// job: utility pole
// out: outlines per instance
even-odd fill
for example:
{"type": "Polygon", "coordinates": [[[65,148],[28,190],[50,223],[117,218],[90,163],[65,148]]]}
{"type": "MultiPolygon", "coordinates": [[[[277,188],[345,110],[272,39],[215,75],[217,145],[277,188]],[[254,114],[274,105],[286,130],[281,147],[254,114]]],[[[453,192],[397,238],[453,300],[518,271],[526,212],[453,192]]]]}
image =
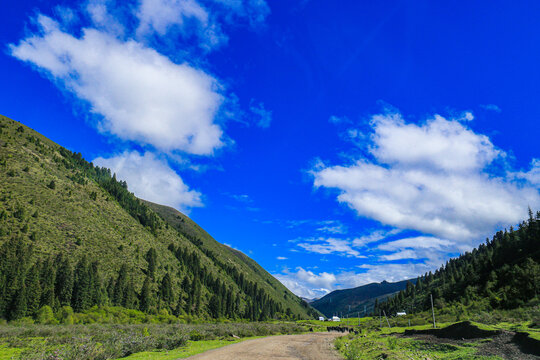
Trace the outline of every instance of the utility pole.
{"type": "Polygon", "coordinates": [[[388,327],[391,328],[391,326],[384,310],[383,309],[383,313],[385,317],[388,327]]]}
{"type": "Polygon", "coordinates": [[[431,306],[433,318],[433,327],[436,328],[436,324],[434,312],[433,302],[433,298],[432,294],[430,294],[431,302],[431,306]]]}

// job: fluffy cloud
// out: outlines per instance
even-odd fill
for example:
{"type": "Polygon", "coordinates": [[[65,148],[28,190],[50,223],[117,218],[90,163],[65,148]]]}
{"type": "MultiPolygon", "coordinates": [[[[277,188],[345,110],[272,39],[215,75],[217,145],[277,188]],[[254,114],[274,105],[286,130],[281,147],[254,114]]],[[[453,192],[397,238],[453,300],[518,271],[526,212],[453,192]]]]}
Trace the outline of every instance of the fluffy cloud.
{"type": "Polygon", "coordinates": [[[117,178],[127,182],[130,191],[134,193],[137,197],[157,203],[170,206],[184,211],[188,208],[202,206],[201,195],[199,192],[189,189],[178,174],[172,169],[169,166],[165,160],[160,159],[150,152],[140,155],[137,151],[125,152],[117,156],[109,158],[95,158],[94,163],[99,166],[110,168],[113,172],[117,174],[117,178]]]}
{"type": "Polygon", "coordinates": [[[18,59],[28,62],[52,78],[55,82],[89,103],[92,112],[103,116],[99,128],[120,138],[152,145],[163,151],[181,150],[193,154],[209,154],[223,145],[222,139],[223,131],[213,120],[224,98],[219,92],[220,84],[215,78],[185,63],[176,64],[154,50],[134,41],[123,42],[108,34],[94,29],[83,29],[80,39],[61,30],[56,22],[46,16],[39,16],[40,33],[22,40],[19,44],[10,46],[11,54],[18,59]]]}
{"type": "Polygon", "coordinates": [[[458,242],[471,242],[489,234],[498,226],[517,223],[527,215],[527,206],[538,207],[540,201],[538,190],[529,183],[519,185],[508,177],[496,177],[487,170],[495,161],[504,158],[504,153],[496,148],[486,136],[475,133],[458,120],[448,120],[438,115],[422,124],[406,123],[399,114],[374,115],[371,123],[373,130],[368,147],[371,157],[358,158],[351,165],[323,166],[313,171],[315,187],[333,188],[339,190],[338,201],[346,204],[361,215],[400,229],[410,229],[458,242]]]}
{"type": "Polygon", "coordinates": [[[334,274],[323,272],[319,274],[315,274],[311,271],[307,271],[299,266],[296,272],[285,271],[280,274],[273,274],[277,279],[290,290],[298,296],[309,298],[317,298],[326,294],[334,287],[337,280],[334,274]]]}

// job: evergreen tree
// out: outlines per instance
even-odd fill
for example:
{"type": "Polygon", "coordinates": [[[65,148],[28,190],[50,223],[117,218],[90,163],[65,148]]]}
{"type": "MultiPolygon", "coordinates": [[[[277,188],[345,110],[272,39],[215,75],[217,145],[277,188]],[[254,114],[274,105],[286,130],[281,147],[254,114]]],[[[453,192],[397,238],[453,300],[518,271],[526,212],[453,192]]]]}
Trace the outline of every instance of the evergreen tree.
{"type": "Polygon", "coordinates": [[[127,267],[124,263],[120,269],[118,275],[115,285],[113,295],[113,305],[120,306],[125,302],[124,299],[126,298],[127,292],[128,281],[127,276],[127,267]]]}
{"type": "Polygon", "coordinates": [[[69,260],[61,255],[57,256],[56,265],[57,270],[56,272],[55,287],[55,293],[58,299],[61,306],[67,306],[71,305],[71,301],[72,297],[74,282],[74,273],[69,260]]]}
{"type": "Polygon", "coordinates": [[[74,283],[72,301],[72,307],[75,312],[80,312],[85,310],[90,307],[91,301],[90,286],[91,288],[91,279],[88,262],[86,256],[83,256],[76,266],[74,274],[74,283]]]}
{"type": "Polygon", "coordinates": [[[27,314],[31,316],[35,315],[39,308],[41,295],[41,286],[39,282],[40,275],[39,272],[39,264],[35,263],[32,267],[28,273],[25,284],[26,288],[27,306],[27,314]]]}
{"type": "Polygon", "coordinates": [[[166,273],[162,280],[160,288],[160,292],[159,297],[160,297],[160,301],[162,301],[166,307],[170,307],[173,301],[174,297],[172,289],[172,285],[171,280],[169,273],[166,273]]]}
{"type": "Polygon", "coordinates": [[[148,263],[147,274],[153,279],[155,279],[155,273],[157,266],[157,256],[156,252],[154,248],[150,248],[147,253],[146,255],[146,259],[148,263]]]}
{"type": "Polygon", "coordinates": [[[145,279],[141,290],[140,303],[140,310],[144,312],[149,312],[153,305],[151,289],[151,280],[149,275],[147,275],[145,279]]]}
{"type": "Polygon", "coordinates": [[[54,292],[55,282],[55,269],[52,260],[48,259],[43,265],[41,269],[40,281],[41,287],[41,298],[40,307],[47,306],[53,307],[55,303],[55,296],[54,292]]]}

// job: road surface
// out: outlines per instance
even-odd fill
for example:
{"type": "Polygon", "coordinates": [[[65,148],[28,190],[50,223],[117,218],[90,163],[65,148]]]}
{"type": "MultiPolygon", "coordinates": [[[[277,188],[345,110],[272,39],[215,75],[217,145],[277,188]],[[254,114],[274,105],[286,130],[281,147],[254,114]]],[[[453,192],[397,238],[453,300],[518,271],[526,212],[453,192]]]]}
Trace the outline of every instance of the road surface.
{"type": "Polygon", "coordinates": [[[334,350],[333,341],[336,337],[344,335],[340,333],[309,333],[311,334],[293,335],[286,335],[274,336],[245,341],[205,352],[188,358],[189,360],[268,360],[272,359],[283,360],[339,360],[344,359],[334,350]]]}

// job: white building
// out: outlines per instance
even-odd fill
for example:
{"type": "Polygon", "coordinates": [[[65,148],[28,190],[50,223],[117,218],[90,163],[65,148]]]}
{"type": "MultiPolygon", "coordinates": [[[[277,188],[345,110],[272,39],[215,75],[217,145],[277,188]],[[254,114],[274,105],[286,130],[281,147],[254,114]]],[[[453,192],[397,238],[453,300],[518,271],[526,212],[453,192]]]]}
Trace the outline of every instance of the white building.
{"type": "Polygon", "coordinates": [[[320,318],[319,316],[319,321],[325,321],[325,318],[321,316],[320,318]]]}
{"type": "Polygon", "coordinates": [[[403,312],[398,312],[397,311],[396,316],[403,316],[407,315],[405,311],[401,311],[403,312]]]}
{"type": "Polygon", "coordinates": [[[341,321],[339,317],[335,316],[333,316],[332,319],[332,321],[336,322],[340,322],[341,321]]]}

